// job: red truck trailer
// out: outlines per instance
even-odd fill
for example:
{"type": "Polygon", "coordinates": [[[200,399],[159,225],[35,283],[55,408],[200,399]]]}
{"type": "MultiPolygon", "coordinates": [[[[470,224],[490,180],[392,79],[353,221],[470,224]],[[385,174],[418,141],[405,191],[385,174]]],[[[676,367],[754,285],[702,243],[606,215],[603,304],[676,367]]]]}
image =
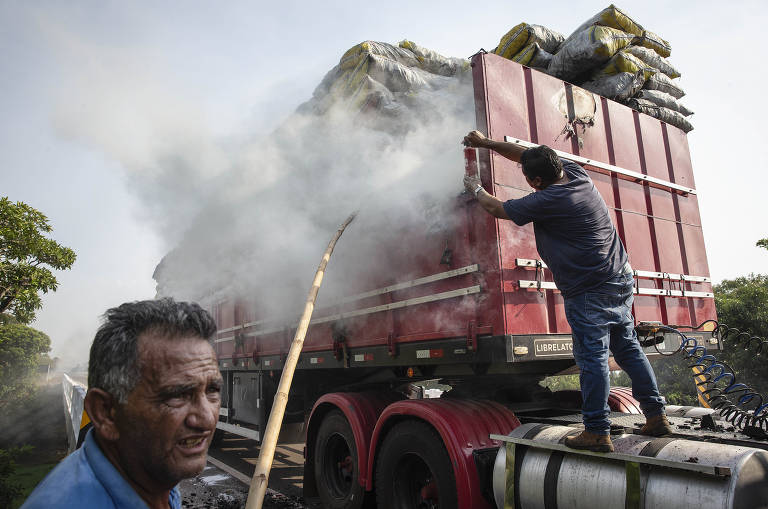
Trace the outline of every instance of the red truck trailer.
{"type": "MultiPolygon", "coordinates": [[[[494,507],[493,477],[505,477],[493,468],[504,437],[525,422],[520,441],[531,440],[546,426],[579,423],[580,396],[574,391],[552,392],[538,384],[546,375],[575,372],[569,328],[563,310],[563,300],[537,253],[532,226],[521,227],[489,216],[467,195],[456,197],[449,227],[436,236],[414,223],[381,238],[389,267],[398,267],[397,272],[356,279],[350,295],[315,312],[297,368],[285,420],[302,425],[306,435],[305,494],[318,495],[326,507],[357,508],[376,497],[380,507],[494,507]],[[425,398],[427,379],[447,390],[438,398],[425,398]]],[[[641,335],[653,334],[660,343],[646,349],[650,356],[679,349],[678,333],[656,330],[655,323],[688,330],[685,334],[710,349],[720,348],[717,338],[694,327],[716,317],[687,137],[681,130],[555,78],[494,55],[478,54],[471,59],[477,128],[496,140],[505,139],[523,145],[546,144],[585,167],[607,204],[636,275],[634,314],[641,335]]],[[[220,328],[214,344],[226,383],[220,428],[259,440],[296,324],[264,317],[245,300],[219,298],[209,305],[220,328]]],[[[517,164],[485,150],[465,152],[468,171],[479,171],[485,190],[502,199],[519,198],[530,191],[517,164]]],[[[519,507],[555,507],[551,494],[574,489],[553,471],[566,467],[569,452],[546,450],[562,464],[547,467],[540,502],[511,497],[519,507]]],[[[640,410],[627,389],[614,389],[609,400],[614,422],[631,429],[640,410]]],[[[521,480],[513,461],[507,468],[507,491],[521,480]]],[[[746,436],[717,436],[718,441],[753,445],[746,436]]],[[[748,471],[765,484],[765,463],[748,471]]],[[[582,483],[600,488],[598,479],[586,475],[582,483]]],[[[735,468],[726,480],[740,489],[735,468]]],[[[753,488],[749,500],[765,495],[764,488],[753,488]]],[[[598,499],[582,498],[579,506],[600,503],[598,499]]],[[[664,447],[651,440],[655,454],[664,447]]]]}

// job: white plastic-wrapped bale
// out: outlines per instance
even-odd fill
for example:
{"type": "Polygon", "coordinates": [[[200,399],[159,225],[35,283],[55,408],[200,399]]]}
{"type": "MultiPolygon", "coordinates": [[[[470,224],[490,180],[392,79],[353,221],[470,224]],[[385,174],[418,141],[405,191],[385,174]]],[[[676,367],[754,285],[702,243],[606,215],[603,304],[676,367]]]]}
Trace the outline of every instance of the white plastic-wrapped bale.
{"type": "Polygon", "coordinates": [[[693,114],[694,112],[690,110],[669,94],[658,90],[640,90],[635,96],[635,98],[647,100],[659,106],[662,106],[678,112],[687,117],[693,114]]]}
{"type": "Polygon", "coordinates": [[[347,70],[356,68],[361,60],[371,54],[381,56],[401,63],[408,66],[414,66],[418,65],[418,61],[412,51],[385,43],[373,41],[364,41],[347,50],[341,58],[339,64],[340,70],[347,70]]]}
{"type": "Polygon", "coordinates": [[[468,60],[452,57],[446,57],[432,50],[423,47],[407,39],[399,42],[399,47],[412,52],[415,56],[419,63],[419,67],[428,72],[444,76],[451,76],[468,71],[470,69],[468,60]]]}
{"type": "Polygon", "coordinates": [[[565,42],[553,57],[548,68],[549,73],[561,79],[577,83],[589,77],[595,69],[600,67],[610,60],[614,54],[631,43],[635,36],[631,34],[609,27],[594,25],[583,30],[565,42]]]}
{"type": "Polygon", "coordinates": [[[693,128],[692,124],[680,113],[671,109],[655,104],[649,100],[643,99],[633,98],[628,100],[628,105],[632,108],[679,128],[688,134],[693,128]]]}

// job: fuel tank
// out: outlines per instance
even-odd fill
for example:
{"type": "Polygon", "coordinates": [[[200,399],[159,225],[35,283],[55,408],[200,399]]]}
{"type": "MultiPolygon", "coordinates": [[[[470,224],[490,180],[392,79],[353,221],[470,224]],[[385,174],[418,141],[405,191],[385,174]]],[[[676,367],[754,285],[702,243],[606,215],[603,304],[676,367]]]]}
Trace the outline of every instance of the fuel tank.
{"type": "MultiPolygon", "coordinates": [[[[550,507],[581,509],[605,509],[621,507],[680,509],[768,508],[768,484],[764,481],[768,476],[768,452],[755,448],[671,438],[656,438],[632,434],[612,436],[616,453],[642,458],[654,457],[665,461],[666,466],[640,464],[639,479],[631,479],[632,473],[638,470],[626,467],[631,462],[609,457],[588,456],[574,452],[555,451],[533,447],[516,447],[514,466],[507,472],[506,447],[500,448],[495,461],[493,476],[493,490],[497,507],[503,509],[506,481],[512,479],[518,509],[542,509],[550,507]],[[682,463],[724,467],[731,475],[715,475],[678,469],[674,465],[682,463]]],[[[543,443],[560,444],[564,438],[580,431],[572,427],[527,423],[515,429],[509,436],[543,443]]]]}

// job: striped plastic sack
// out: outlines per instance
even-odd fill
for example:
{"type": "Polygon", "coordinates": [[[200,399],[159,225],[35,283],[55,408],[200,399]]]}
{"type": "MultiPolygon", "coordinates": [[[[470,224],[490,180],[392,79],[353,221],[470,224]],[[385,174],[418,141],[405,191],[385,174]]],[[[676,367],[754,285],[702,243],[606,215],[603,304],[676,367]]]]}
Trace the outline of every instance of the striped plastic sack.
{"type": "Polygon", "coordinates": [[[633,74],[639,72],[643,72],[643,82],[658,72],[657,70],[649,66],[641,60],[625,50],[621,50],[614,55],[608,62],[595,76],[596,79],[601,76],[612,75],[624,72],[633,74]]]}
{"type": "Polygon", "coordinates": [[[553,55],[539,46],[539,44],[534,42],[527,45],[516,55],[512,59],[513,61],[529,67],[546,70],[548,67],[553,55]]]}
{"type": "Polygon", "coordinates": [[[505,58],[512,59],[527,46],[533,43],[538,43],[541,48],[550,53],[557,51],[564,39],[562,35],[541,25],[530,25],[526,23],[520,23],[514,27],[506,34],[502,38],[499,44],[493,53],[501,56],[505,58]]]}
{"type": "Polygon", "coordinates": [[[676,100],[674,97],[667,93],[657,90],[640,90],[635,96],[635,98],[647,100],[657,105],[671,109],[678,112],[687,117],[693,114],[694,112],[676,100]]]}
{"type": "Polygon", "coordinates": [[[627,103],[630,107],[636,110],[649,115],[676,127],[687,133],[693,130],[693,126],[681,113],[665,107],[657,105],[650,101],[644,99],[632,98],[627,103]]]}
{"type": "Polygon", "coordinates": [[[671,47],[670,43],[651,31],[644,31],[641,35],[637,37],[635,43],[639,45],[653,50],[662,57],[669,57],[671,54],[671,47]]]}
{"type": "Polygon", "coordinates": [[[643,88],[651,90],[658,90],[672,95],[675,99],[679,99],[685,95],[684,91],[666,75],[662,73],[656,73],[646,81],[643,88]]]}
{"type": "Polygon", "coordinates": [[[595,69],[600,68],[617,52],[630,44],[636,36],[613,28],[594,25],[582,31],[569,41],[566,41],[552,59],[547,72],[563,80],[574,82],[584,80],[593,73],[595,69]]]}
{"type": "Polygon", "coordinates": [[[680,72],[665,58],[661,56],[653,50],[642,46],[631,45],[623,50],[624,51],[630,53],[644,62],[649,66],[657,69],[666,75],[671,78],[676,78],[681,76],[680,72]]]}
{"type": "Polygon", "coordinates": [[[603,75],[579,85],[583,88],[597,94],[612,100],[623,101],[628,99],[637,93],[643,86],[644,80],[642,70],[635,73],[621,72],[611,75],[603,75]]]}

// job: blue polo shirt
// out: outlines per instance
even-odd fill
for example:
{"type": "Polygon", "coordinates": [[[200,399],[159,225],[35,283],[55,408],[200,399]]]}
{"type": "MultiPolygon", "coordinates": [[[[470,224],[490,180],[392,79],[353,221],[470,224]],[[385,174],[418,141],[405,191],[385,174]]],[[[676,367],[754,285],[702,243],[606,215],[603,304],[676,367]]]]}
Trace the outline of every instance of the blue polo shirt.
{"type": "MultiPolygon", "coordinates": [[[[82,447],[71,454],[56,466],[40,483],[22,506],[22,509],[45,509],[54,508],[58,509],[93,508],[108,509],[149,508],[144,501],[102,453],[91,429],[87,434],[82,447]]],[[[169,509],[181,509],[181,497],[177,486],[170,491],[169,502],[169,509]]]]}
{"type": "Polygon", "coordinates": [[[611,220],[608,208],[585,170],[579,164],[561,158],[564,171],[568,178],[567,183],[555,184],[521,198],[507,201],[503,204],[504,209],[510,219],[520,226],[533,222],[537,248],[540,255],[551,271],[555,282],[564,297],[572,297],[597,287],[622,271],[628,260],[628,256],[611,220]]]}

